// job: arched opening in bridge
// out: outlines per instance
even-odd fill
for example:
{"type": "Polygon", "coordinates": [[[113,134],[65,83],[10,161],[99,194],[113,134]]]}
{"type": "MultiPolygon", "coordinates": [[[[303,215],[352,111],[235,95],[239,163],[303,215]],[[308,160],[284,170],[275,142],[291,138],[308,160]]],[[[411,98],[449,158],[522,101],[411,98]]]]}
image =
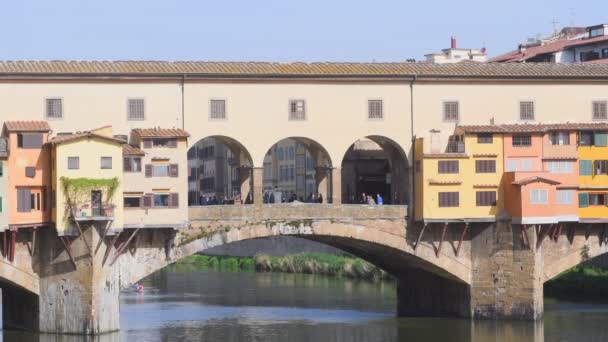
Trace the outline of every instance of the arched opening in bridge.
{"type": "Polygon", "coordinates": [[[3,329],[12,329],[33,331],[38,330],[39,296],[9,281],[0,278],[2,317],[1,316],[3,329]]]}
{"type": "Polygon", "coordinates": [[[251,204],[253,197],[252,193],[253,185],[252,168],[253,164],[250,154],[243,145],[234,139],[224,136],[211,136],[199,140],[188,150],[188,206],[227,204],[251,204]]]}
{"type": "Polygon", "coordinates": [[[297,201],[311,203],[331,203],[331,160],[326,150],[319,144],[311,139],[299,137],[291,137],[282,140],[273,145],[266,153],[263,163],[263,202],[269,204],[292,202],[297,201]]]}
{"type": "Polygon", "coordinates": [[[382,198],[383,204],[398,204],[403,205],[409,203],[409,180],[407,156],[401,146],[391,139],[380,136],[368,136],[354,142],[349,148],[342,161],[342,202],[353,204],[371,204],[371,201],[378,202],[378,194],[382,198]]]}

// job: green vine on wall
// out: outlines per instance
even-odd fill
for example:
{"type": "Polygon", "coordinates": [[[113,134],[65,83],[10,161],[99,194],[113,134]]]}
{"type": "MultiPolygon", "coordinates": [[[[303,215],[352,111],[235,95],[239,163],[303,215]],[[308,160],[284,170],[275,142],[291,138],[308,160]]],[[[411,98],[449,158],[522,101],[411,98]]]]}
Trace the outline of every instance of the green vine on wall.
{"type": "Polygon", "coordinates": [[[102,191],[105,197],[104,205],[111,205],[115,192],[119,185],[119,181],[116,177],[107,179],[75,178],[61,177],[60,179],[66,203],[65,210],[66,208],[66,219],[72,215],[72,209],[76,209],[81,204],[90,201],[92,191],[97,190],[102,191]]]}

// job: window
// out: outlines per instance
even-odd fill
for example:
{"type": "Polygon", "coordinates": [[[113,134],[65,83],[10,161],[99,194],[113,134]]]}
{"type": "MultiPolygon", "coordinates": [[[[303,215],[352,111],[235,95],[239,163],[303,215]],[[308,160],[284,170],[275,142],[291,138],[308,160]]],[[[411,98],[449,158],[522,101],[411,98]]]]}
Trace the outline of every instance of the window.
{"type": "Polygon", "coordinates": [[[443,108],[444,110],[443,117],[444,121],[448,121],[452,122],[459,121],[459,102],[453,101],[444,102],[443,108]]]}
{"type": "Polygon", "coordinates": [[[608,58],[608,48],[603,48],[601,51],[601,58],[608,58]]]}
{"type": "Polygon", "coordinates": [[[459,173],[459,161],[457,160],[451,160],[447,161],[438,161],[438,173],[443,174],[455,174],[459,173]]]}
{"type": "Polygon", "coordinates": [[[3,175],[3,163],[0,159],[0,177],[4,176],[3,175]]]}
{"type": "Polygon", "coordinates": [[[145,104],[144,99],[140,98],[136,98],[138,99],[128,99],[127,112],[128,110],[128,120],[144,120],[145,118],[145,104]]]}
{"type": "Polygon", "coordinates": [[[580,131],[582,132],[579,132],[579,143],[578,141],[579,146],[592,146],[593,144],[593,132],[584,131],[580,131]]]}
{"type": "Polygon", "coordinates": [[[78,170],[79,168],[79,157],[68,157],[68,169],[73,170],[78,170]]]}
{"type": "Polygon", "coordinates": [[[509,159],[508,161],[507,159],[506,171],[508,172],[512,172],[517,171],[518,167],[518,160],[514,159],[509,159]]]}
{"type": "Polygon", "coordinates": [[[602,206],[606,204],[605,198],[605,194],[603,193],[589,193],[588,197],[588,201],[590,206],[602,206]]]}
{"type": "Polygon", "coordinates": [[[141,201],[141,197],[124,197],[124,207],[127,208],[138,208],[141,206],[140,201],[141,201]]]}
{"type": "Polygon", "coordinates": [[[534,120],[535,116],[534,107],[534,102],[530,101],[524,101],[520,102],[520,120],[522,120],[529,121],[534,120]]]}
{"type": "Polygon", "coordinates": [[[369,100],[368,103],[368,118],[371,119],[382,119],[383,117],[383,104],[382,100],[369,100]]]}
{"type": "Polygon", "coordinates": [[[593,119],[596,120],[604,120],[608,119],[608,102],[606,101],[593,101],[593,119]]]}
{"type": "Polygon", "coordinates": [[[169,194],[155,194],[154,193],[153,198],[154,207],[168,207],[169,205],[169,194]]]}
{"type": "Polygon", "coordinates": [[[596,160],[594,163],[594,174],[597,175],[608,175],[608,160],[596,160]]]}
{"type": "Polygon", "coordinates": [[[522,159],[521,162],[521,169],[518,171],[532,171],[532,166],[533,164],[531,159],[522,159]]]}
{"type": "Polygon", "coordinates": [[[572,174],[573,172],[573,162],[571,161],[549,161],[547,162],[546,163],[546,168],[549,173],[558,174],[572,174]]]}
{"type": "Polygon", "coordinates": [[[477,191],[476,194],[476,206],[480,207],[481,206],[496,206],[496,191],[477,191]]]}
{"type": "Polygon", "coordinates": [[[29,178],[34,178],[36,173],[36,171],[35,167],[26,167],[25,170],[25,176],[29,178]]]}
{"type": "Polygon", "coordinates": [[[593,134],[593,146],[599,146],[604,147],[608,145],[608,136],[606,132],[602,131],[595,131],[593,134]]]}
{"type": "Polygon", "coordinates": [[[476,160],[475,163],[476,169],[476,173],[496,173],[496,161],[494,160],[476,160]]]}
{"type": "Polygon", "coordinates": [[[305,111],[305,101],[303,100],[291,100],[290,103],[290,112],[289,119],[292,120],[305,120],[306,116],[305,111]]]}
{"type": "Polygon", "coordinates": [[[526,147],[531,146],[531,136],[529,135],[514,135],[512,138],[512,146],[515,147],[526,147]]]}
{"type": "Polygon", "coordinates": [[[579,175],[582,176],[591,176],[593,167],[592,166],[592,161],[590,160],[580,160],[579,163],[579,175]]]}
{"type": "Polygon", "coordinates": [[[168,171],[168,165],[153,165],[152,168],[152,175],[156,177],[164,177],[168,176],[169,172],[168,171]]]}
{"type": "Polygon", "coordinates": [[[38,149],[42,148],[43,142],[43,137],[42,133],[18,133],[17,136],[17,147],[25,149],[38,149]]]}
{"type": "Polygon", "coordinates": [[[18,188],[17,191],[17,211],[20,212],[30,212],[32,208],[31,197],[31,190],[28,188],[18,188]]]}
{"type": "Polygon", "coordinates": [[[226,111],[225,100],[210,100],[210,118],[213,119],[225,119],[226,117],[226,111]]]}
{"type": "Polygon", "coordinates": [[[178,193],[168,193],[166,194],[158,194],[148,195],[144,196],[144,207],[150,207],[150,206],[163,208],[176,208],[179,206],[178,193]]]}
{"type": "Polygon", "coordinates": [[[548,190],[544,189],[534,189],[530,190],[530,204],[540,205],[547,204],[548,202],[548,190]]]}
{"type": "Polygon", "coordinates": [[[126,157],[124,158],[123,159],[123,171],[126,172],[141,172],[141,158],[139,157],[126,157]]]}
{"type": "Polygon", "coordinates": [[[493,142],[493,134],[489,133],[481,133],[477,134],[477,143],[480,144],[492,144],[493,142]]]}
{"type": "Polygon", "coordinates": [[[148,177],[178,177],[178,164],[147,164],[145,167],[145,176],[148,177]]]}
{"type": "Polygon", "coordinates": [[[569,132],[559,131],[557,132],[551,132],[549,137],[551,145],[568,145],[570,144],[569,137],[569,132]]]}
{"type": "Polygon", "coordinates": [[[60,98],[47,98],[46,101],[46,117],[49,119],[60,119],[63,117],[62,108],[62,99],[60,98]]]}
{"type": "MultiPolygon", "coordinates": [[[[153,139],[148,139],[144,140],[144,148],[153,148],[151,147],[160,148],[173,148],[177,147],[177,139],[173,138],[155,138],[153,139]]],[[[202,153],[204,157],[213,157],[213,145],[208,147],[204,148],[202,153]]]]}
{"type": "Polygon", "coordinates": [[[575,191],[573,190],[557,190],[556,195],[556,202],[557,204],[568,205],[572,205],[574,202],[575,191]]]}
{"type": "Polygon", "coordinates": [[[103,169],[112,169],[112,157],[101,157],[100,160],[100,168],[103,169]]]}
{"type": "Polygon", "coordinates": [[[459,192],[440,192],[438,193],[439,197],[439,207],[459,207],[459,192]]]}

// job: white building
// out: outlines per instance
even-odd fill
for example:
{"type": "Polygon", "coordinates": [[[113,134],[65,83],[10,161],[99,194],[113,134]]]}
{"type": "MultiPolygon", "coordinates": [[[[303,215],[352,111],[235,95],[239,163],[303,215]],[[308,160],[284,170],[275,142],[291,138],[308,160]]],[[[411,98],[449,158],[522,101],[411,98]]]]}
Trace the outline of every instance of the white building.
{"type": "Polygon", "coordinates": [[[487,56],[485,52],[485,48],[480,49],[482,50],[474,49],[457,48],[456,38],[453,35],[451,38],[451,47],[447,49],[444,49],[437,53],[433,53],[425,55],[427,63],[428,62],[439,64],[450,63],[455,63],[464,61],[483,62],[487,62],[487,56]]]}

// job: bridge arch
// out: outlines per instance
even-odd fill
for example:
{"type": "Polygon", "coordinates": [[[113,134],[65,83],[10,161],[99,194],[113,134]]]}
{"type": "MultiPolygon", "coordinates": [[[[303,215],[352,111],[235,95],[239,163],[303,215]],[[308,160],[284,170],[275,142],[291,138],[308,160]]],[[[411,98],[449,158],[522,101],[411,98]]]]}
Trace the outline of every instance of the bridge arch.
{"type": "Polygon", "coordinates": [[[331,170],[333,166],[331,157],[327,150],[319,143],[311,138],[299,136],[291,136],[282,139],[272,145],[267,151],[262,161],[263,169],[263,179],[264,203],[271,203],[292,202],[296,200],[303,202],[318,202],[320,198],[324,203],[331,199],[331,170]]]}
{"type": "Polygon", "coordinates": [[[394,140],[385,136],[377,135],[368,135],[352,143],[344,153],[341,164],[342,174],[342,203],[360,203],[365,202],[362,198],[363,193],[374,196],[380,194],[383,198],[385,204],[408,204],[410,195],[409,180],[409,165],[406,152],[401,145],[394,140]]]}
{"type": "Polygon", "coordinates": [[[253,178],[252,173],[253,160],[249,151],[242,143],[231,137],[223,135],[212,135],[201,138],[192,144],[188,151],[188,202],[190,206],[206,204],[215,201],[223,203],[223,201],[252,203],[253,178]]]}

